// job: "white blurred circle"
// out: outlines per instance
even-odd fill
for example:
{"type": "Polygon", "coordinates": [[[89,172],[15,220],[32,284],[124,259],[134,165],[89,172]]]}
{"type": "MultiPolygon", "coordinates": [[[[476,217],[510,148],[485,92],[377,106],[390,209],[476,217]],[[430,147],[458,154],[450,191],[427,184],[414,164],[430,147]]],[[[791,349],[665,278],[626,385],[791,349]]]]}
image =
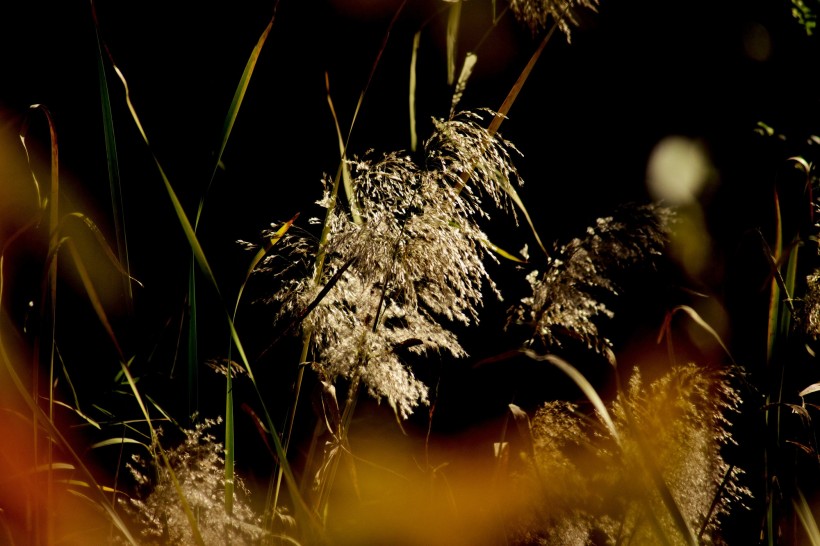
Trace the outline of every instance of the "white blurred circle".
{"type": "Polygon", "coordinates": [[[696,199],[706,183],[711,169],[711,164],[702,145],[692,139],[681,136],[669,136],[660,141],[655,147],[650,156],[647,168],[647,184],[649,192],[653,199],[664,202],[672,206],[678,206],[691,203],[696,199]]]}

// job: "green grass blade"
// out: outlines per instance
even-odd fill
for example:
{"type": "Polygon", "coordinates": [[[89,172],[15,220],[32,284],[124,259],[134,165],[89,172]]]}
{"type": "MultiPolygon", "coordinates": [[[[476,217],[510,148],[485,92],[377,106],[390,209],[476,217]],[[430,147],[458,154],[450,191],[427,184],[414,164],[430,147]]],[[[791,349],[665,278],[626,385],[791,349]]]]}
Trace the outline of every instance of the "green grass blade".
{"type": "Polygon", "coordinates": [[[133,295],[131,284],[127,281],[130,276],[130,272],[123,200],[113,116],[101,43],[98,29],[95,25],[95,33],[98,52],[97,59],[104,137],[112,207],[112,213],[119,261],[125,269],[127,277],[122,281],[128,309],[132,311],[133,295]]]}
{"type": "Polygon", "coordinates": [[[798,488],[797,493],[797,498],[792,499],[793,504],[799,520],[805,532],[811,546],[820,546],[820,530],[810,507],[802,491],[798,488]]]}
{"type": "Polygon", "coordinates": [[[355,196],[349,167],[347,163],[346,154],[346,143],[343,138],[337,115],[334,107],[330,91],[329,76],[325,72],[325,79],[327,96],[327,100],[335,126],[340,154],[340,167],[341,175],[350,208],[351,215],[355,223],[361,225],[362,221],[359,212],[359,208],[355,196]]]}
{"type": "Polygon", "coordinates": [[[775,190],[774,194],[775,220],[775,241],[772,254],[770,256],[770,260],[773,265],[773,278],[771,282],[769,305],[767,339],[767,362],[770,364],[774,354],[775,344],[777,340],[777,328],[780,321],[779,317],[780,303],[780,286],[777,280],[778,273],[777,266],[779,262],[782,250],[782,222],[781,211],[778,192],[775,190]]]}
{"type": "MultiPolygon", "coordinates": [[[[235,91],[225,119],[223,125],[219,148],[209,183],[211,185],[217,172],[241,106],[245,96],[252,76],[262,50],[270,33],[274,22],[276,9],[275,4],[274,12],[268,24],[260,36],[246,64],[235,91]]],[[[204,194],[198,208],[194,227],[198,226],[204,204],[204,194]]]]}
{"type": "Polygon", "coordinates": [[[795,294],[799,250],[801,246],[799,242],[795,242],[789,249],[789,255],[786,267],[786,273],[783,280],[785,284],[784,293],[785,300],[780,307],[786,307],[780,311],[779,336],[787,336],[791,330],[793,305],[792,300],[795,294]]]}
{"type": "Polygon", "coordinates": [[[99,430],[103,430],[99,423],[81,411],[78,407],[74,407],[66,403],[59,400],[55,400],[54,403],[55,405],[63,407],[73,412],[78,416],[84,420],[90,425],[99,430]]]}
{"type": "MultiPolygon", "coordinates": [[[[260,390],[228,309],[224,307],[225,316],[227,320],[231,338],[234,343],[259,399],[268,425],[286,482],[297,509],[312,525],[310,529],[320,535],[321,531],[317,528],[312,516],[298,490],[298,485],[288,464],[286,456],[260,390]]],[[[192,251],[196,262],[224,305],[224,301],[212,270],[194,230],[168,178],[157,157],[151,152],[152,157],[158,170],[167,193],[189,245],[192,251]]],[[[112,64],[125,89],[126,101],[135,123],[150,151],[150,144],[148,139],[131,100],[126,79],[111,58],[112,64]]]]}
{"type": "Polygon", "coordinates": [[[125,360],[124,355],[116,336],[91,279],[82,259],[72,240],[67,240],[66,245],[72,258],[84,288],[97,317],[107,334],[118,354],[121,360],[125,360]]]}

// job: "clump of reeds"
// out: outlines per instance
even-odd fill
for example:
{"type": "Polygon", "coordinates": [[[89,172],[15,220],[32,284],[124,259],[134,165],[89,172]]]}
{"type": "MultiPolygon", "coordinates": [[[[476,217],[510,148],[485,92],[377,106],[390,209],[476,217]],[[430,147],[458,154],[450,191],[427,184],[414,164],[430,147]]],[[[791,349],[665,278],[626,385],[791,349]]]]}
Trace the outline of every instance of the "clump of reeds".
{"type": "Polygon", "coordinates": [[[225,508],[224,446],[207,430],[221,423],[221,419],[204,419],[189,430],[183,430],[184,439],[178,446],[166,452],[168,467],[161,463],[159,457],[145,458],[135,454],[127,466],[136,483],[137,494],[131,498],[119,499],[123,509],[133,517],[140,531],[143,545],[192,544],[195,539],[192,527],[180,500],[182,494],[195,516],[198,534],[204,544],[257,544],[266,533],[261,526],[261,518],[252,507],[249,493],[239,475],[234,477],[232,513],[228,513],[225,508]]]}
{"type": "Polygon", "coordinates": [[[721,449],[732,440],[729,430],[730,418],[738,409],[740,399],[729,374],[710,370],[692,364],[673,368],[647,386],[636,369],[627,387],[608,408],[615,431],[605,427],[600,415],[589,415],[580,405],[559,401],[548,402],[538,409],[531,422],[531,455],[518,479],[532,495],[532,509],[517,536],[518,543],[535,544],[721,544],[720,521],[732,508],[744,503],[750,493],[739,483],[741,471],[723,460],[721,449]]]}
{"type": "Polygon", "coordinates": [[[614,279],[614,273],[643,264],[651,267],[664,251],[674,216],[672,210],[658,205],[645,205],[623,209],[608,217],[598,219],[594,226],[589,227],[584,235],[556,248],[548,258],[544,274],[534,269],[526,276],[533,294],[525,297],[510,310],[508,325],[517,325],[529,329],[529,338],[524,345],[531,348],[554,349],[571,339],[582,342],[591,348],[608,355],[611,350],[611,342],[600,334],[597,321],[601,317],[612,318],[613,314],[607,305],[607,298],[617,295],[618,287],[614,279]]]}
{"type": "Polygon", "coordinates": [[[328,209],[324,240],[316,244],[292,234],[279,246],[280,252],[263,260],[262,267],[283,274],[276,264],[285,261],[302,265],[297,270],[308,274],[282,280],[270,299],[281,304],[281,321],[301,321],[303,330],[312,333],[313,369],[330,383],[341,377],[363,385],[375,399],[385,399],[401,418],[407,417],[416,406],[428,403],[427,389],[401,358],[400,348],[416,354],[447,353],[457,358],[467,355],[450,327],[455,322],[466,324],[478,322],[485,283],[498,293],[485,267],[487,237],[477,222],[488,215],[483,199],[509,211],[507,189],[520,180],[510,158],[515,148],[482,127],[479,113],[465,113],[448,120],[437,120],[434,133],[425,144],[426,156],[421,166],[400,152],[351,160],[352,214],[336,204],[330,180],[326,180],[326,194],[319,204],[328,209]]]}

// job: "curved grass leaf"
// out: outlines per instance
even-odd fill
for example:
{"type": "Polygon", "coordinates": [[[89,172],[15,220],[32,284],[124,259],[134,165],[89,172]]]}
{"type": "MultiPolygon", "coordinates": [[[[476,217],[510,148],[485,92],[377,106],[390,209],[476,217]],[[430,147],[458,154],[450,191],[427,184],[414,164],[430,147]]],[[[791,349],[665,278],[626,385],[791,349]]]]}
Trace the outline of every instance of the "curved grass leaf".
{"type": "Polygon", "coordinates": [[[808,539],[811,546],[820,546],[820,529],[809,505],[802,491],[798,488],[796,496],[792,501],[795,511],[808,539]]]}
{"type": "Polygon", "coordinates": [[[694,322],[714,338],[727,355],[733,364],[735,363],[731,353],[715,329],[705,321],[695,309],[687,305],[679,305],[668,312],[658,337],[658,343],[664,334],[668,333],[671,323],[671,319],[676,312],[681,311],[688,315],[694,322]]]}
{"type": "Polygon", "coordinates": [[[130,312],[133,301],[133,294],[131,285],[127,279],[131,278],[125,223],[125,216],[119,167],[113,115],[104,64],[98,27],[95,24],[95,34],[98,51],[97,60],[105,146],[112,206],[112,213],[119,260],[126,273],[126,278],[122,280],[126,297],[126,303],[130,312]]]}
{"type": "Polygon", "coordinates": [[[102,447],[106,447],[112,445],[133,444],[139,445],[145,448],[150,451],[150,447],[149,445],[132,438],[128,437],[114,437],[116,438],[111,438],[97,442],[89,446],[89,449],[97,449],[102,447]]]}
{"type": "Polygon", "coordinates": [[[595,389],[583,375],[573,366],[561,358],[551,354],[541,355],[530,349],[521,349],[521,353],[536,361],[545,361],[551,363],[571,378],[592,404],[599,417],[603,422],[613,439],[620,444],[620,436],[616,427],[605,405],[595,389]]]}

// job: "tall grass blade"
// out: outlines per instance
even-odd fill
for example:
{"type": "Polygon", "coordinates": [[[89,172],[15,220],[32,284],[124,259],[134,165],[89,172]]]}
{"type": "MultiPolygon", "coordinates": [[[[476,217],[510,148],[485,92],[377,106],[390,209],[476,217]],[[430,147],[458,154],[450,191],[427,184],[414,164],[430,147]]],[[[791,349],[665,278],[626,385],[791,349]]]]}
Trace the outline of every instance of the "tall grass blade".
{"type": "MultiPolygon", "coordinates": [[[[321,535],[321,531],[315,527],[315,522],[298,490],[298,486],[286,458],[285,453],[264,401],[263,397],[227,307],[223,307],[230,332],[231,338],[237,349],[243,365],[253,385],[262,407],[265,417],[277,454],[280,459],[280,465],[296,508],[310,525],[312,531],[321,535]]],[[[194,256],[196,262],[224,305],[224,301],[212,270],[194,230],[164,170],[155,154],[151,151],[152,158],[158,170],[169,198],[194,256]]],[[[150,143],[131,100],[129,90],[126,79],[113,60],[113,56],[108,52],[110,61],[125,90],[125,97],[134,122],[150,151],[150,143]]]]}
{"type": "MultiPolygon", "coordinates": [[[[277,0],[273,8],[273,13],[268,24],[260,36],[246,64],[235,91],[224,122],[219,147],[208,186],[212,184],[220,164],[234,125],[249,85],[252,76],[262,50],[272,29],[278,4],[277,0]]],[[[195,221],[195,228],[198,226],[204,204],[205,194],[200,201],[195,221]]]]}
{"type": "Polygon", "coordinates": [[[809,505],[802,491],[798,488],[796,498],[791,499],[799,520],[805,532],[811,546],[820,546],[820,529],[809,505]]]}
{"type": "MultiPolygon", "coordinates": [[[[262,50],[272,29],[278,1],[274,6],[271,18],[258,40],[246,64],[235,91],[224,122],[218,150],[208,186],[212,184],[217,172],[252,76],[262,50]]],[[[224,499],[226,513],[231,514],[233,510],[234,484],[234,462],[235,454],[232,374],[230,368],[227,374],[225,424],[225,492],[224,499]]],[[[188,293],[189,313],[188,354],[189,392],[198,393],[198,368],[196,296],[196,275],[193,263],[189,272],[189,289],[188,293]]],[[[199,203],[194,224],[194,231],[198,227],[207,193],[207,189],[199,203]]]]}
{"type": "Polygon", "coordinates": [[[786,273],[783,280],[785,285],[784,293],[785,301],[781,302],[781,306],[786,308],[781,310],[778,336],[786,336],[790,333],[793,318],[792,314],[793,308],[792,299],[795,295],[795,291],[798,265],[798,256],[801,246],[797,241],[788,248],[789,255],[786,267],[786,273]]]}
{"type": "MultiPolygon", "coordinates": [[[[780,271],[773,271],[773,278],[771,282],[769,305],[767,339],[767,363],[771,363],[773,357],[775,344],[777,337],[777,328],[780,321],[779,317],[780,303],[780,286],[776,279],[780,271]]],[[[774,190],[774,197],[775,227],[775,241],[773,247],[773,252],[770,256],[771,261],[774,265],[774,269],[777,270],[777,264],[779,263],[782,250],[783,241],[782,236],[782,223],[781,210],[778,191],[774,190]]]]}
{"type": "Polygon", "coordinates": [[[72,240],[68,239],[66,245],[73,260],[84,288],[97,317],[107,334],[118,354],[121,360],[125,360],[124,355],[116,336],[91,279],[82,259],[72,240]]]}
{"type": "MultiPolygon", "coordinates": [[[[488,127],[488,131],[490,135],[496,134],[533,69],[544,49],[558,26],[554,24],[544,37],[539,45],[524,68],[488,127]]],[[[504,188],[510,196],[514,203],[518,206],[528,223],[539,246],[545,255],[549,255],[535,228],[530,216],[525,206],[512,185],[507,184],[504,188]]]]}
{"type": "Polygon", "coordinates": [[[347,159],[346,147],[347,143],[344,141],[336,112],[333,103],[330,91],[329,77],[326,71],[325,78],[327,100],[335,126],[340,154],[340,172],[349,204],[351,216],[356,224],[363,224],[359,211],[359,207],[356,201],[353,185],[347,159]]]}
{"type": "Polygon", "coordinates": [[[123,279],[123,287],[126,298],[126,305],[129,311],[132,311],[133,295],[131,284],[128,280],[130,276],[130,269],[125,222],[125,215],[123,202],[113,115],[108,87],[107,78],[98,26],[95,25],[95,34],[98,52],[97,61],[105,145],[112,206],[112,214],[119,260],[127,273],[127,277],[123,279]]]}

